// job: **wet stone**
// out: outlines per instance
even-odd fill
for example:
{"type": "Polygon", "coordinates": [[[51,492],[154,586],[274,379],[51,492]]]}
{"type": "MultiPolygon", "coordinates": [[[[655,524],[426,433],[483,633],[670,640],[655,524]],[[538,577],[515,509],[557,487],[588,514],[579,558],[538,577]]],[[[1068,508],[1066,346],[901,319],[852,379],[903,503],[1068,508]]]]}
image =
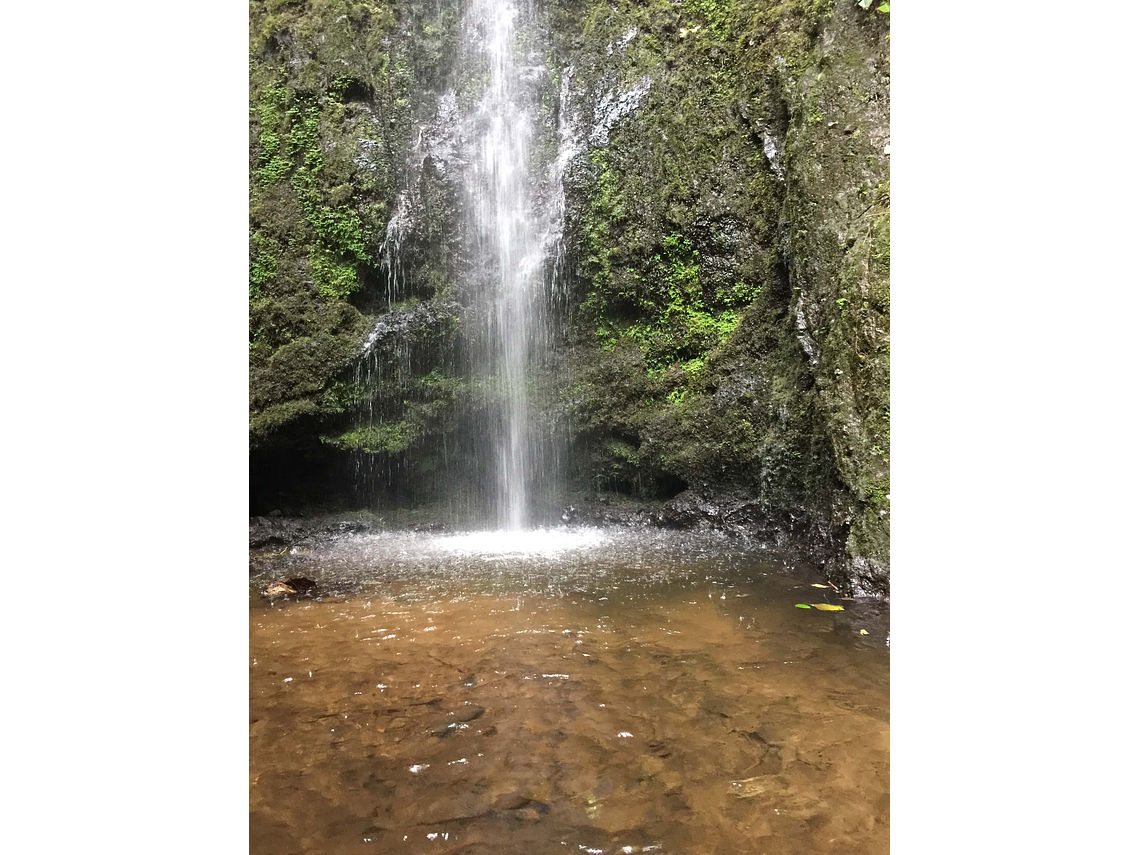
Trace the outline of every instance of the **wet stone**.
{"type": "Polygon", "coordinates": [[[279,579],[271,581],[263,592],[263,596],[273,599],[277,599],[291,596],[302,597],[310,597],[315,595],[317,586],[315,582],[303,577],[290,577],[292,578],[279,579]]]}

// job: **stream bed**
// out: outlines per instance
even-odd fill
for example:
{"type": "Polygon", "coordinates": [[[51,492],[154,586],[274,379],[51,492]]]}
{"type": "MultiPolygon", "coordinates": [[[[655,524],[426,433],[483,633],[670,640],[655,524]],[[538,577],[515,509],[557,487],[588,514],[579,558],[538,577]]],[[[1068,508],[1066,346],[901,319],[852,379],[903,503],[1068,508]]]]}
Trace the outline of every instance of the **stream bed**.
{"type": "Polygon", "coordinates": [[[718,534],[657,530],[566,528],[527,532],[354,534],[290,548],[250,552],[250,840],[252,853],[495,853],[501,855],[656,853],[886,853],[889,849],[889,606],[879,600],[843,599],[817,575],[771,551],[718,534]],[[317,581],[319,598],[270,601],[260,593],[271,579],[293,575],[317,581]],[[843,606],[840,612],[796,607],[797,603],[843,606]]]}

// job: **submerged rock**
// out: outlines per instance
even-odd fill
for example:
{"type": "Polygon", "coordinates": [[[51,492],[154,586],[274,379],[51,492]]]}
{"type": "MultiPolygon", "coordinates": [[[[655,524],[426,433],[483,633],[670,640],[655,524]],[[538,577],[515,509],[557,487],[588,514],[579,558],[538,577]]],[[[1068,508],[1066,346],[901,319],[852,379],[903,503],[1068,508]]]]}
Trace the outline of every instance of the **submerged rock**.
{"type": "Polygon", "coordinates": [[[472,706],[466,708],[455,714],[451,717],[452,721],[457,722],[468,722],[473,721],[481,717],[485,713],[485,708],[478,706],[472,706]]]}
{"type": "Polygon", "coordinates": [[[772,776],[756,776],[736,781],[730,782],[729,793],[738,798],[750,798],[765,794],[769,794],[783,790],[784,786],[778,779],[772,776]]]}
{"type": "Polygon", "coordinates": [[[438,738],[444,738],[460,730],[468,729],[468,723],[481,717],[485,713],[485,708],[478,706],[471,706],[462,709],[458,712],[449,715],[445,724],[431,730],[431,735],[438,738]]]}
{"type": "Polygon", "coordinates": [[[523,819],[536,820],[550,813],[552,807],[548,803],[534,799],[520,793],[512,793],[499,797],[494,804],[494,810],[502,815],[523,819]]]}

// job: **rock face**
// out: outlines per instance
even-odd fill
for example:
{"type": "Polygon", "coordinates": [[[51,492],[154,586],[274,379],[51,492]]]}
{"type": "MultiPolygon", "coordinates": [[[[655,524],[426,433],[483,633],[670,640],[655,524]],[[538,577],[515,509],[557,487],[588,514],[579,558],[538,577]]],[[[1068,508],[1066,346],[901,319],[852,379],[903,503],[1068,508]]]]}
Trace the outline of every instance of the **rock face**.
{"type": "MultiPolygon", "coordinates": [[[[640,519],[670,526],[712,525],[795,542],[863,592],[886,592],[889,579],[889,17],[846,0],[548,0],[536,7],[543,33],[526,47],[545,56],[538,171],[561,177],[564,251],[558,270],[560,324],[551,363],[535,370],[533,411],[543,428],[568,440],[568,499],[595,508],[602,499],[645,504],[640,519]]],[[[255,454],[365,457],[402,482],[402,493],[429,502],[447,487],[440,448],[462,448],[463,412],[478,411],[487,390],[460,368],[477,312],[456,284],[464,259],[456,224],[457,188],[448,124],[480,83],[453,75],[461,12],[458,4],[310,2],[251,5],[251,440],[255,454]],[[367,387],[358,368],[365,353],[385,382],[367,387]],[[386,414],[363,424],[362,407],[386,414]]]]}
{"type": "Polygon", "coordinates": [[[431,299],[442,287],[448,245],[441,232],[448,202],[430,165],[413,174],[408,170],[412,137],[437,109],[434,93],[447,69],[446,56],[456,39],[458,9],[446,4],[314,0],[289,4],[271,1],[250,4],[250,436],[253,449],[307,446],[359,401],[350,370],[360,355],[379,308],[400,272],[385,265],[382,248],[398,209],[398,193],[414,180],[417,186],[406,207],[428,209],[433,225],[405,242],[412,275],[399,277],[404,301],[431,299]]]}

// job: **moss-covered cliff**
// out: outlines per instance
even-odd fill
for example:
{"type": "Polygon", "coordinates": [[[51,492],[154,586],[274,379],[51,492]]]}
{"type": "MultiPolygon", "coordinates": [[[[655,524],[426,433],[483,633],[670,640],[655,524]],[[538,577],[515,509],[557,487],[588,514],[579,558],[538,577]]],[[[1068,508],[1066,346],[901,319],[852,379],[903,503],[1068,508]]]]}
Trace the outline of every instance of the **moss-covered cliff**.
{"type": "Polygon", "coordinates": [[[590,125],[589,148],[572,180],[571,246],[575,248],[578,293],[573,345],[575,432],[593,483],[666,498],[685,487],[666,514],[682,523],[705,517],[718,524],[799,532],[869,589],[883,587],[887,576],[889,516],[889,21],[846,0],[695,0],[636,3],[613,0],[560,0],[551,8],[559,55],[573,70],[576,108],[590,125]],[[638,107],[607,128],[607,107],[633,93],[638,107]]]}
{"type": "MultiPolygon", "coordinates": [[[[544,52],[542,164],[565,152],[564,310],[554,345],[562,371],[534,374],[536,421],[570,431],[574,495],[588,499],[615,492],[656,504],[658,519],[671,525],[710,524],[792,538],[863,590],[885,590],[889,564],[889,19],[846,0],[546,0],[547,37],[524,47],[544,52]]],[[[409,160],[450,86],[461,103],[480,82],[452,77],[460,14],[459,4],[304,2],[251,4],[250,431],[254,447],[320,447],[397,462],[410,484],[432,470],[441,441],[458,436],[461,412],[479,412],[488,387],[461,370],[473,307],[458,285],[464,258],[454,219],[455,187],[445,158],[409,160]],[[381,250],[400,192],[418,207],[402,237],[396,305],[391,264],[381,250]],[[367,333],[387,313],[370,358],[381,388],[363,388],[353,370],[367,333]],[[360,419],[365,398],[386,418],[360,419]]]]}
{"type": "MultiPolygon", "coordinates": [[[[433,93],[446,71],[456,37],[458,13],[454,6],[417,2],[330,0],[272,0],[250,3],[250,436],[254,447],[308,441],[328,418],[343,414],[354,403],[354,389],[333,381],[352,365],[390,284],[379,253],[400,187],[407,181],[407,158],[413,129],[436,109],[433,93]]],[[[407,295],[432,296],[443,276],[412,282],[407,295]]],[[[447,241],[439,240],[425,252],[440,266],[447,241]]]]}

